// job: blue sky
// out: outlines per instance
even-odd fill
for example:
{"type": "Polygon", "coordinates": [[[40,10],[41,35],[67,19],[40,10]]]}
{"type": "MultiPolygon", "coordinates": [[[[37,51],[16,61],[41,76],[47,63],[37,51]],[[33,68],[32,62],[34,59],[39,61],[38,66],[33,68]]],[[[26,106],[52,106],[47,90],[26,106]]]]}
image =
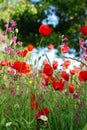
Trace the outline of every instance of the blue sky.
{"type": "MultiPolygon", "coordinates": [[[[43,25],[44,24],[53,25],[55,28],[58,24],[59,22],[59,18],[60,17],[56,16],[56,12],[57,8],[55,6],[51,5],[50,5],[48,9],[49,10],[44,10],[44,13],[48,16],[46,18],[42,20],[43,25]]],[[[36,3],[40,1],[41,0],[31,0],[31,2],[36,3]]]]}

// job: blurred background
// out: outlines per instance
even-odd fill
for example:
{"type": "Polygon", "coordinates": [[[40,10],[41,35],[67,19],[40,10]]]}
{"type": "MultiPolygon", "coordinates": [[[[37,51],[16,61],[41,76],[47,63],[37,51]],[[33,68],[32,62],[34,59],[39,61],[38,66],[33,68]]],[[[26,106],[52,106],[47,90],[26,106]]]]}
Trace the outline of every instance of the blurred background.
{"type": "Polygon", "coordinates": [[[0,29],[4,31],[5,29],[4,24],[11,20],[15,20],[17,23],[17,27],[19,31],[18,35],[18,39],[23,42],[23,46],[27,46],[26,45],[31,43],[32,44],[36,47],[39,45],[39,42],[41,38],[41,36],[38,31],[39,27],[42,23],[45,24],[50,25],[53,29],[54,30],[52,34],[53,35],[47,36],[49,37],[44,37],[43,46],[46,46],[51,43],[55,45],[56,49],[60,44],[60,36],[63,35],[69,38],[69,40],[68,45],[73,48],[77,51],[79,50],[79,45],[78,43],[80,35],[82,37],[86,37],[84,36],[83,36],[79,33],[78,28],[83,27],[81,26],[87,25],[87,0],[0,0],[0,29]]]}

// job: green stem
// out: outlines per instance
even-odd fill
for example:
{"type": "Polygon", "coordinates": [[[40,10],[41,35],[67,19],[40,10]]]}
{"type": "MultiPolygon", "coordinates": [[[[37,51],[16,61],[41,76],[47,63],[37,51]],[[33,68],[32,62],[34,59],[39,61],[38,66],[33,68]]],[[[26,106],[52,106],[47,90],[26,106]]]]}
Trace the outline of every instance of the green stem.
{"type": "Polygon", "coordinates": [[[87,67],[87,63],[86,65],[84,62],[80,60],[75,58],[69,57],[64,56],[64,58],[71,59],[79,62],[87,67]]]}
{"type": "Polygon", "coordinates": [[[42,42],[44,38],[45,37],[42,37],[39,44],[39,47],[41,47],[42,42]]]}

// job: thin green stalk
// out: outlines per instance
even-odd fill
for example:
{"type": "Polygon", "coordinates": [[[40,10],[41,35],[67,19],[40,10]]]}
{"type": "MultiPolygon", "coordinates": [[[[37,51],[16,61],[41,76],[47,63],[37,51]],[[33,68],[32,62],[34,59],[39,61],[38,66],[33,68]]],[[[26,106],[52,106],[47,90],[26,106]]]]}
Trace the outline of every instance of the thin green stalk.
{"type": "Polygon", "coordinates": [[[87,67],[87,63],[86,65],[84,62],[80,60],[75,58],[69,57],[64,56],[64,58],[71,59],[79,62],[87,67]]]}

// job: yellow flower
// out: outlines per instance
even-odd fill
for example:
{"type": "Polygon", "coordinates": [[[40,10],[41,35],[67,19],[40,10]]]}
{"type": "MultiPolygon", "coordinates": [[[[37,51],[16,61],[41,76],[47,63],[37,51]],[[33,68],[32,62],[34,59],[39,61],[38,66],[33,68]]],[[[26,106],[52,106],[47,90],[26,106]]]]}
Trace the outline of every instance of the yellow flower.
{"type": "Polygon", "coordinates": [[[32,84],[34,82],[31,80],[29,80],[29,83],[32,84]]]}

